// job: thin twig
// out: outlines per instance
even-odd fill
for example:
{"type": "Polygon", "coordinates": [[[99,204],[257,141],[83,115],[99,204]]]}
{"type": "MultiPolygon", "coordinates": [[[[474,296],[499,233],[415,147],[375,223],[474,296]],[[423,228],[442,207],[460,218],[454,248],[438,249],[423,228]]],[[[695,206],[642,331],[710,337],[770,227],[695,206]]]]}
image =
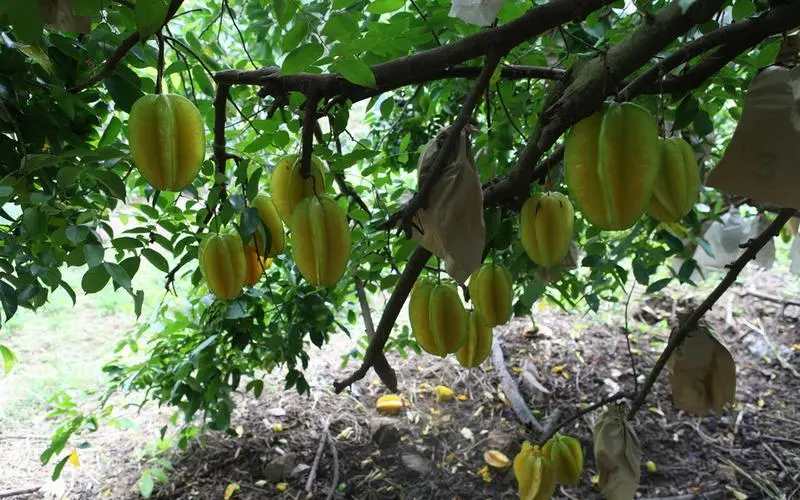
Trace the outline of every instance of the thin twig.
{"type": "Polygon", "coordinates": [[[625,304],[625,316],[624,333],[626,340],[628,354],[629,354],[634,382],[634,392],[638,392],[638,377],[635,360],[630,339],[629,320],[629,304],[635,288],[635,281],[632,285],[625,304]]]}
{"type": "Polygon", "coordinates": [[[440,40],[434,30],[434,29],[429,26],[427,18],[423,11],[420,9],[415,0],[411,0],[412,5],[415,9],[424,23],[425,23],[432,35],[436,42],[438,46],[442,45],[440,40]]]}
{"type": "Polygon", "coordinates": [[[305,491],[309,493],[312,491],[313,484],[316,478],[317,472],[327,439],[330,422],[330,416],[324,421],[318,446],[312,466],[305,487],[305,491]]]}
{"type": "Polygon", "coordinates": [[[551,429],[540,439],[540,443],[543,444],[552,437],[555,433],[574,422],[585,415],[600,408],[624,398],[629,398],[633,396],[633,393],[620,392],[603,399],[589,406],[578,411],[551,429]]]}
{"type": "Polygon", "coordinates": [[[329,444],[332,457],[333,461],[333,476],[330,490],[327,497],[327,500],[331,500],[334,496],[337,489],[338,484],[339,480],[339,464],[337,448],[336,448],[334,440],[328,427],[325,432],[327,436],[327,440],[329,444]]]}
{"type": "Polygon", "coordinates": [[[0,492],[0,498],[7,498],[11,497],[20,496],[30,495],[37,492],[41,489],[41,485],[36,487],[32,487],[20,489],[4,491],[5,492],[0,492]]]}
{"type": "Polygon", "coordinates": [[[155,94],[162,94],[162,87],[163,77],[165,62],[165,50],[163,34],[160,31],[156,33],[157,45],[158,45],[157,66],[157,73],[155,85],[155,94]]]}
{"type": "Polygon", "coordinates": [[[632,419],[644,403],[646,398],[674,350],[683,342],[686,337],[696,326],[701,317],[714,306],[716,302],[735,281],[743,269],[772,238],[777,235],[782,227],[794,215],[794,209],[785,209],[780,212],[776,218],[762,233],[752,240],[749,246],[736,261],[729,265],[729,271],[719,284],[700,305],[692,313],[670,338],[669,342],[655,364],[633,402],[626,418],[632,419]]]}

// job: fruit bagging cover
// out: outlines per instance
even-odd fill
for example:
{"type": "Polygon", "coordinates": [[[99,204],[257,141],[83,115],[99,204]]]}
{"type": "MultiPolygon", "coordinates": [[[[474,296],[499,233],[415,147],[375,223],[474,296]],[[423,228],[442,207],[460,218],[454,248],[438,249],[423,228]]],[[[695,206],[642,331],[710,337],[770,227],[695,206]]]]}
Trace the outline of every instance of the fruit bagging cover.
{"type": "Polygon", "coordinates": [[[469,23],[481,26],[488,26],[492,24],[496,18],[503,5],[504,0],[452,0],[451,9],[448,16],[458,18],[469,23]]]}

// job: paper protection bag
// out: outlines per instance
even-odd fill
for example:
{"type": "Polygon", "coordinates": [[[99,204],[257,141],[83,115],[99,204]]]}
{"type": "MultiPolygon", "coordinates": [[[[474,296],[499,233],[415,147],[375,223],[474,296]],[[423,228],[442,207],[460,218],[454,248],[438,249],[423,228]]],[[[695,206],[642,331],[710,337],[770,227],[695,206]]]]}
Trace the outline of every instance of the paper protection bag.
{"type": "MultiPolygon", "coordinates": [[[[412,238],[425,248],[445,262],[445,270],[454,279],[463,284],[473,272],[480,267],[482,254],[485,243],[485,227],[483,213],[483,198],[481,182],[475,167],[470,145],[465,132],[462,131],[455,149],[442,167],[443,173],[430,192],[427,207],[418,211],[414,219],[414,225],[422,229],[421,235],[417,227],[413,227],[412,238]]],[[[450,132],[446,128],[425,145],[418,163],[418,185],[422,185],[439,149],[444,144],[445,134],[450,132]]]]}
{"type": "Polygon", "coordinates": [[[488,26],[492,24],[496,18],[503,5],[504,0],[452,0],[451,9],[449,13],[450,17],[458,18],[466,22],[480,26],[488,26]]]}
{"type": "Polygon", "coordinates": [[[778,66],[769,66],[759,73],[751,83],[744,101],[742,117],[736,128],[733,137],[720,162],[707,176],[705,185],[727,193],[751,198],[762,203],[800,209],[800,66],[790,69],[778,66]]]}

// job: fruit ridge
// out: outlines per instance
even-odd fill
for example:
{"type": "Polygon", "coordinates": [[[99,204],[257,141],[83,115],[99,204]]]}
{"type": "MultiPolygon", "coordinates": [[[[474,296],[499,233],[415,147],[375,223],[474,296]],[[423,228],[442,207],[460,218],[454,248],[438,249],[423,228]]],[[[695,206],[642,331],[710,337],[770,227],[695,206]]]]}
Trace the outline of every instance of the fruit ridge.
{"type": "Polygon", "coordinates": [[[520,238],[523,247],[530,259],[540,266],[547,268],[554,266],[562,262],[568,255],[572,239],[574,223],[574,211],[572,203],[567,196],[559,192],[541,192],[533,195],[523,204],[520,217],[520,238]]]}
{"type": "Polygon", "coordinates": [[[471,277],[468,288],[471,300],[475,307],[479,319],[487,326],[491,327],[504,324],[510,320],[512,313],[512,302],[513,294],[511,274],[506,267],[496,264],[483,264],[471,277]]]}
{"type": "Polygon", "coordinates": [[[244,287],[247,274],[247,266],[244,246],[240,236],[234,233],[218,234],[211,233],[205,236],[202,240],[198,250],[198,256],[201,272],[210,290],[220,299],[229,300],[238,296],[244,287]]]}
{"type": "Polygon", "coordinates": [[[462,346],[457,350],[455,354],[458,361],[461,365],[467,368],[477,367],[487,358],[491,351],[493,336],[492,328],[483,323],[478,317],[476,311],[473,310],[468,313],[467,331],[465,340],[462,346]]]}
{"type": "Polygon", "coordinates": [[[450,284],[438,283],[423,278],[417,281],[412,291],[409,303],[409,315],[412,331],[419,346],[428,353],[442,357],[459,350],[465,342],[467,333],[467,313],[464,308],[455,286],[450,284]]]}
{"type": "Polygon", "coordinates": [[[676,222],[691,211],[699,194],[701,181],[695,155],[689,143],[681,138],[677,137],[661,140],[660,144],[661,166],[647,211],[650,216],[661,222],[667,223],[676,222]]]}

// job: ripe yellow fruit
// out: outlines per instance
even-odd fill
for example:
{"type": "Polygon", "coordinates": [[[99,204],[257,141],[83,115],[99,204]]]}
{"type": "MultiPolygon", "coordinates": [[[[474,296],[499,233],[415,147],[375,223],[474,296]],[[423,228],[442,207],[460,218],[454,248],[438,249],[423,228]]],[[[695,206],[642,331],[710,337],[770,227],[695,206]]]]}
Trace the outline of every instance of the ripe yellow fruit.
{"type": "Polygon", "coordinates": [[[290,220],[290,227],[293,237],[294,259],[298,269],[305,279],[316,286],[330,287],[336,284],[344,273],[351,250],[351,235],[344,210],[332,198],[325,195],[315,195],[303,199],[296,207],[290,220]]]}
{"type": "Polygon", "coordinates": [[[518,484],[519,496],[521,500],[549,500],[555,492],[556,482],[556,475],[551,463],[543,454],[539,447],[525,440],[520,453],[514,458],[513,468],[518,484]]]}
{"type": "Polygon", "coordinates": [[[505,454],[498,450],[488,450],[484,452],[484,462],[493,467],[497,469],[504,470],[508,468],[511,464],[510,460],[505,454]]]}
{"type": "Polygon", "coordinates": [[[660,150],[657,124],[649,112],[636,104],[625,102],[612,104],[577,123],[567,136],[564,155],[564,169],[567,186],[576,205],[590,223],[604,230],[624,230],[634,225],[644,213],[651,199],[655,181],[660,169],[660,150]]]}
{"type": "Polygon", "coordinates": [[[189,186],[199,173],[205,154],[205,135],[203,119],[199,111],[192,102],[182,96],[173,94],[155,94],[142,96],[132,106],[128,121],[129,143],[131,155],[135,165],[143,177],[156,189],[163,191],[180,191],[189,186]]]}
{"type": "Polygon", "coordinates": [[[409,315],[412,331],[420,347],[428,353],[438,356],[443,357],[460,349],[466,339],[467,329],[467,313],[454,285],[439,283],[426,279],[419,279],[412,290],[409,305],[409,315]]]}
{"type": "Polygon", "coordinates": [[[467,368],[477,367],[487,358],[491,351],[493,336],[493,329],[478,319],[477,314],[474,310],[469,312],[467,333],[465,341],[462,346],[455,354],[458,361],[461,365],[467,368]]]}
{"type": "Polygon", "coordinates": [[[551,461],[556,472],[557,481],[569,485],[573,485],[578,484],[584,465],[584,455],[580,444],[576,439],[557,433],[547,441],[542,448],[542,454],[551,461]]]}
{"type": "Polygon", "coordinates": [[[269,249],[266,249],[260,233],[256,232],[255,237],[257,248],[262,249],[262,254],[268,257],[275,257],[285,251],[286,241],[282,222],[273,201],[268,195],[263,194],[259,194],[253,199],[252,206],[258,210],[260,220],[264,223],[269,230],[271,243],[269,249]]]}
{"type": "Polygon", "coordinates": [[[229,300],[238,297],[245,284],[247,273],[247,266],[244,246],[240,236],[234,233],[220,234],[211,233],[206,235],[201,241],[198,251],[198,256],[201,272],[210,290],[220,299],[229,300]]]}
{"type": "Polygon", "coordinates": [[[690,145],[682,137],[660,140],[661,165],[647,212],[651,216],[661,222],[669,223],[677,221],[688,213],[694,205],[699,194],[701,180],[695,154],[690,145]]]}
{"type": "Polygon", "coordinates": [[[512,313],[512,302],[513,294],[511,274],[506,267],[496,264],[484,264],[471,276],[468,288],[471,301],[474,305],[480,320],[487,326],[491,327],[504,324],[510,320],[512,313]]]}
{"type": "Polygon", "coordinates": [[[288,224],[291,219],[292,212],[301,200],[315,194],[319,195],[324,193],[326,189],[324,173],[324,166],[321,160],[313,155],[310,167],[310,176],[304,179],[300,172],[301,164],[301,155],[290,155],[280,160],[272,173],[270,184],[270,189],[277,212],[283,221],[288,224]]]}
{"type": "Polygon", "coordinates": [[[574,219],[574,213],[572,204],[565,194],[557,192],[536,193],[528,199],[522,207],[520,221],[520,236],[522,245],[530,259],[540,266],[547,268],[554,266],[562,262],[568,256],[573,233],[574,219]]]}
{"type": "Polygon", "coordinates": [[[270,267],[272,263],[272,258],[259,257],[256,247],[251,244],[245,246],[245,253],[247,268],[245,284],[248,286],[252,286],[259,282],[263,275],[264,271],[270,267]]]}
{"type": "Polygon", "coordinates": [[[404,404],[402,399],[397,395],[390,394],[379,397],[376,403],[376,408],[379,412],[384,413],[395,413],[403,408],[404,404]]]}

